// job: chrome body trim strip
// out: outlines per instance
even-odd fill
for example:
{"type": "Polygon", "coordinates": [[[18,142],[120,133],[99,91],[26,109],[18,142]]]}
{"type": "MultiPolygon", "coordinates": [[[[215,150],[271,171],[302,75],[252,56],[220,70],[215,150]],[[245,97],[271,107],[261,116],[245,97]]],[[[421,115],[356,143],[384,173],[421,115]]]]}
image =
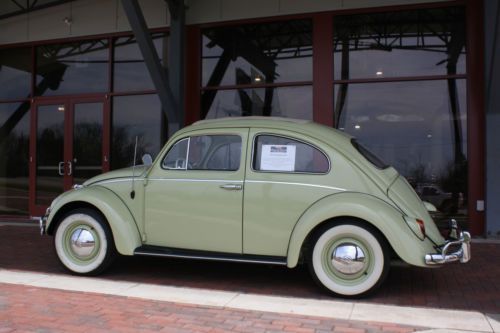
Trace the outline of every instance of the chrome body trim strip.
{"type": "Polygon", "coordinates": [[[213,182],[220,183],[218,182],[231,183],[238,183],[240,184],[244,182],[242,180],[238,180],[218,179],[195,179],[175,178],[150,178],[147,180],[152,181],[163,181],[184,182],[213,182]]]}
{"type": "Polygon", "coordinates": [[[471,237],[468,232],[461,232],[459,240],[452,241],[448,241],[441,249],[441,253],[427,254],[424,259],[426,264],[431,266],[440,265],[452,262],[460,261],[460,263],[466,263],[470,260],[471,256],[471,252],[470,245],[471,237]],[[449,253],[451,247],[460,245],[460,249],[452,253],[449,253]]]}
{"type": "Polygon", "coordinates": [[[328,189],[339,191],[347,191],[347,189],[330,186],[311,184],[306,183],[290,182],[269,181],[250,180],[246,180],[245,182],[250,183],[267,183],[271,184],[288,185],[303,186],[328,189]]]}
{"type": "Polygon", "coordinates": [[[270,264],[275,265],[286,266],[287,265],[286,260],[278,261],[259,259],[232,258],[221,256],[217,256],[209,255],[211,256],[195,255],[180,254],[170,253],[163,253],[151,252],[139,250],[134,252],[134,255],[150,256],[157,257],[167,257],[172,258],[191,259],[200,260],[219,261],[232,262],[247,263],[270,264]]]}

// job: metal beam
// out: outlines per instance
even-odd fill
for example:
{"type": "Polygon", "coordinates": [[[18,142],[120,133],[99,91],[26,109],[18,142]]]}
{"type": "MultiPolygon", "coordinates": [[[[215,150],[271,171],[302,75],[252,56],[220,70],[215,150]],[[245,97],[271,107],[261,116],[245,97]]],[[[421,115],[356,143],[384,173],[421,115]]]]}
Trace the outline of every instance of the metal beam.
{"type": "MultiPolygon", "coordinates": [[[[183,115],[181,113],[184,109],[184,89],[185,47],[185,11],[184,0],[166,0],[170,14],[170,33],[168,43],[168,72],[172,93],[179,110],[181,111],[178,115],[183,115]]],[[[180,117],[181,122],[184,117],[180,117]]]]}
{"type": "Polygon", "coordinates": [[[168,122],[168,128],[169,136],[180,128],[179,106],[175,100],[167,74],[167,70],[162,66],[160,60],[153,43],[152,38],[137,0],[121,0],[123,7],[136,39],[148,70],[159,96],[162,106],[162,110],[166,115],[168,122]]]}

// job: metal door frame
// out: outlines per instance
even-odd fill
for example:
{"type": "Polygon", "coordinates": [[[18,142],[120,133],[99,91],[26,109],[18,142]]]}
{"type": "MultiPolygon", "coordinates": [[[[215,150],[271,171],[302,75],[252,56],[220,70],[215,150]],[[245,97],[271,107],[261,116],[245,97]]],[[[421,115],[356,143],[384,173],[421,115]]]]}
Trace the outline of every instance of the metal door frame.
{"type": "Polygon", "coordinates": [[[102,129],[103,133],[102,146],[102,168],[104,173],[110,170],[110,142],[111,124],[110,105],[108,97],[102,94],[99,95],[73,96],[47,97],[41,97],[32,100],[31,111],[30,136],[29,179],[29,210],[31,216],[40,216],[44,214],[47,207],[40,205],[36,203],[36,191],[37,143],[38,107],[48,105],[63,105],[65,109],[64,120],[64,145],[62,162],[64,162],[64,178],[63,183],[64,191],[69,190],[73,185],[73,175],[72,170],[73,152],[74,112],[75,104],[94,103],[102,103],[102,129]]]}

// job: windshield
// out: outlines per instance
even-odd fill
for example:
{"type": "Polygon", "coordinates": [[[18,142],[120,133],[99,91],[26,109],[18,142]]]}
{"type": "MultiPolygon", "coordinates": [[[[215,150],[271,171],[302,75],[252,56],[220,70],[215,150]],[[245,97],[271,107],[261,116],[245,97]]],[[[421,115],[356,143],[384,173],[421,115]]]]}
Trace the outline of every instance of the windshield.
{"type": "Polygon", "coordinates": [[[374,154],[365,147],[359,143],[356,139],[352,139],[351,142],[358,152],[363,156],[376,167],[380,169],[385,169],[389,167],[389,165],[387,164],[374,154]]]}

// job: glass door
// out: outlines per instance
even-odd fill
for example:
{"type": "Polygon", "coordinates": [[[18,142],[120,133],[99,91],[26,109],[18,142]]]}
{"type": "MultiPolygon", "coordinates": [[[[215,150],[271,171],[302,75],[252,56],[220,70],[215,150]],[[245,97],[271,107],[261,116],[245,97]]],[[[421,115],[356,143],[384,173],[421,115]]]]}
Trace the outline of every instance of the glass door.
{"type": "Polygon", "coordinates": [[[108,159],[106,154],[104,154],[103,125],[103,105],[102,101],[83,100],[75,101],[71,101],[72,113],[72,138],[70,159],[66,161],[68,168],[69,166],[68,175],[71,179],[71,184],[81,184],[86,180],[103,172],[105,165],[108,159]]]}
{"type": "Polygon", "coordinates": [[[34,118],[35,128],[35,133],[32,137],[36,143],[36,152],[30,154],[30,162],[34,164],[35,173],[31,172],[31,177],[35,180],[31,182],[32,194],[30,200],[31,206],[30,210],[32,215],[40,215],[43,211],[43,207],[47,207],[55,197],[64,191],[68,187],[67,180],[64,176],[66,172],[66,167],[64,161],[65,146],[64,142],[65,138],[66,112],[68,108],[65,100],[58,100],[46,104],[38,102],[35,106],[35,114],[34,118]]]}
{"type": "Polygon", "coordinates": [[[108,140],[104,140],[105,134],[104,123],[108,123],[105,116],[105,101],[101,98],[66,98],[34,102],[34,115],[32,125],[32,137],[36,138],[30,150],[30,160],[32,164],[30,176],[31,180],[30,211],[32,216],[39,216],[43,214],[54,198],[64,191],[68,190],[75,184],[81,184],[86,180],[109,169],[108,156],[108,140]]]}

